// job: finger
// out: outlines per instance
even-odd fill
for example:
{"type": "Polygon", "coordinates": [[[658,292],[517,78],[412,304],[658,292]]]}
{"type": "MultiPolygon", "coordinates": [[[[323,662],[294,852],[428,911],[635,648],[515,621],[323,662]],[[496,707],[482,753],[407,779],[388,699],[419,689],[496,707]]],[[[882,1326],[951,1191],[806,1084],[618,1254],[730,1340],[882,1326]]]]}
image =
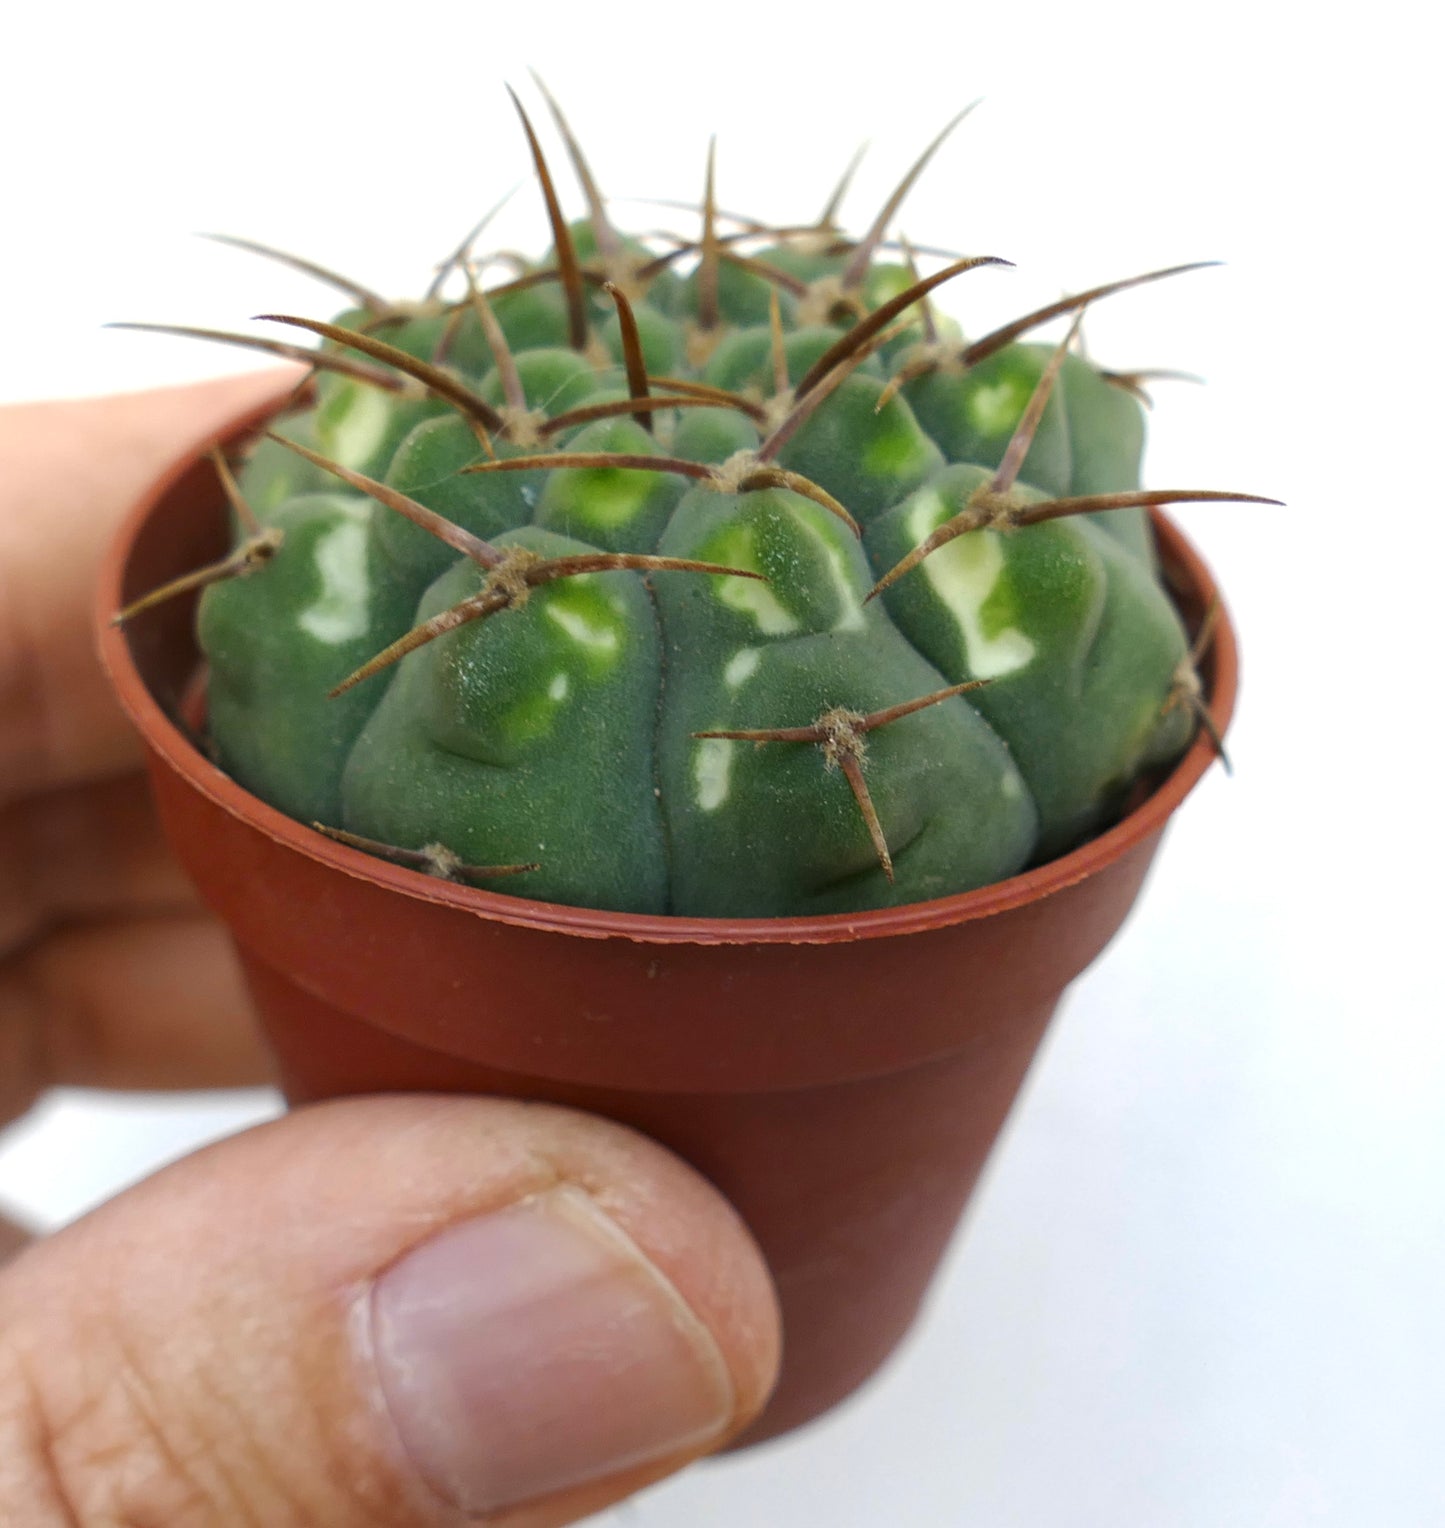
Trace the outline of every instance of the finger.
{"type": "Polygon", "coordinates": [[[222,428],[244,410],[285,394],[295,374],[274,371],[184,387],[98,399],[36,403],[0,409],[0,728],[0,799],[43,787],[113,774],[138,759],[138,748],[110,693],[94,651],[90,606],[98,567],[119,519],[168,463],[222,428]]]}
{"type": "Polygon", "coordinates": [[[24,1228],[0,1214],[0,1263],[1,1265],[30,1241],[30,1234],[24,1228]]]}
{"type": "Polygon", "coordinates": [[[270,1081],[270,1068],[255,1025],[252,1008],[227,935],[207,913],[197,912],[71,926],[56,930],[0,970],[0,1053],[10,1057],[9,1075],[0,1086],[12,1115],[46,1087],[61,1085],[113,1088],[195,1088],[256,1085],[270,1081]]]}
{"type": "Polygon", "coordinates": [[[108,780],[58,789],[0,808],[0,956],[29,943],[54,924],[67,920],[194,909],[199,899],[164,842],[144,775],[134,773],[108,780]]]}
{"type": "Polygon", "coordinates": [[[556,1108],[480,1099],[384,1098],[317,1106],[230,1140],[176,1166],[13,1262],[0,1279],[0,1521],[55,1501],[77,1522],[185,1522],[193,1528],[264,1522],[271,1528],[435,1528],[483,1519],[502,1528],[540,1528],[578,1520],[726,1441],[760,1410],[778,1359],[776,1305],[759,1255],[736,1216],[707,1183],[659,1147],[618,1126],[556,1108]]]}

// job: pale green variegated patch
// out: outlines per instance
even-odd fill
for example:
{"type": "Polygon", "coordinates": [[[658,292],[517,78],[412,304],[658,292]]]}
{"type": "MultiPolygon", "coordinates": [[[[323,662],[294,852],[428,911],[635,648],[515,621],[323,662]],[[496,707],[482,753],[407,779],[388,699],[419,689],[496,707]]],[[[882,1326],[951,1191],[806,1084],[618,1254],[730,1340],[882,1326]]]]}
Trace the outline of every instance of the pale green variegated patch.
{"type": "Polygon", "coordinates": [[[609,624],[594,622],[586,612],[560,604],[548,605],[546,613],[549,619],[559,626],[575,642],[592,650],[611,653],[617,650],[620,640],[617,628],[609,624]]]}
{"type": "Polygon", "coordinates": [[[723,673],[724,684],[731,690],[738,690],[756,671],[761,660],[762,648],[746,647],[737,650],[724,666],[723,673]]]}
{"type": "MultiPolygon", "coordinates": [[[[718,580],[718,598],[724,605],[752,619],[763,636],[789,636],[802,630],[801,622],[787,609],[767,584],[754,580],[726,577],[718,580]]],[[[838,599],[839,615],[832,628],[837,631],[862,630],[864,623],[861,595],[849,575],[847,561],[841,549],[801,514],[794,519],[794,526],[815,544],[823,567],[838,599]]],[[[751,528],[736,528],[722,554],[731,565],[752,568],[759,567],[751,528]]]]}
{"type": "MultiPolygon", "coordinates": [[[[933,590],[957,623],[969,671],[975,678],[996,679],[1026,667],[1036,654],[1035,643],[1015,625],[986,631],[982,612],[1006,568],[999,532],[982,529],[959,536],[924,559],[920,567],[933,590]]],[[[906,522],[913,541],[921,542],[949,516],[949,509],[935,492],[919,493],[906,522]]]]}
{"type": "Polygon", "coordinates": [[[570,678],[567,673],[559,671],[553,675],[545,690],[521,697],[503,713],[500,719],[500,726],[508,741],[515,745],[524,745],[548,735],[554,728],[571,689],[570,678]]]}
{"type": "Polygon", "coordinates": [[[984,435],[1002,435],[1012,431],[1029,400],[1031,388],[1011,379],[976,386],[968,396],[967,406],[970,417],[976,429],[984,435]]]}
{"type": "MultiPolygon", "coordinates": [[[[780,636],[792,634],[801,629],[800,623],[778,599],[768,583],[732,576],[719,576],[712,580],[715,596],[721,604],[751,620],[763,636],[780,636]]],[[[727,566],[761,571],[753,529],[745,524],[730,527],[706,549],[706,557],[727,566]]]]}
{"type": "Polygon", "coordinates": [[[316,540],[313,556],[323,586],[320,596],[299,614],[297,622],[301,629],[320,642],[336,645],[358,638],[367,630],[370,600],[366,522],[364,514],[354,519],[343,521],[316,540]]]}
{"type": "Polygon", "coordinates": [[[788,635],[801,629],[799,621],[786,609],[767,585],[759,581],[732,576],[725,576],[718,579],[718,597],[721,603],[752,620],[762,634],[768,636],[788,635]]]}
{"type": "Polygon", "coordinates": [[[818,545],[828,577],[836,592],[839,603],[840,614],[832,629],[836,631],[861,630],[865,623],[860,593],[849,578],[846,561],[840,549],[815,527],[799,516],[799,527],[818,545]]]}
{"type": "Polygon", "coordinates": [[[657,484],[657,475],[644,470],[592,469],[587,475],[585,492],[577,496],[577,510],[582,521],[602,530],[612,529],[630,523],[647,504],[657,484]]]}
{"type": "Polygon", "coordinates": [[[562,630],[570,641],[583,649],[589,663],[595,667],[610,667],[621,654],[623,609],[618,603],[601,594],[589,578],[584,575],[554,587],[544,608],[545,617],[562,630]]]}
{"type": "Polygon", "coordinates": [[[366,463],[381,446],[392,419],[393,407],[387,394],[374,387],[357,384],[347,387],[342,403],[334,403],[318,420],[319,443],[323,452],[344,464],[366,463]]]}
{"type": "Polygon", "coordinates": [[[730,793],[730,774],[736,743],[726,739],[709,738],[698,740],[693,757],[693,772],[696,804],[704,811],[715,811],[725,803],[730,793]]]}

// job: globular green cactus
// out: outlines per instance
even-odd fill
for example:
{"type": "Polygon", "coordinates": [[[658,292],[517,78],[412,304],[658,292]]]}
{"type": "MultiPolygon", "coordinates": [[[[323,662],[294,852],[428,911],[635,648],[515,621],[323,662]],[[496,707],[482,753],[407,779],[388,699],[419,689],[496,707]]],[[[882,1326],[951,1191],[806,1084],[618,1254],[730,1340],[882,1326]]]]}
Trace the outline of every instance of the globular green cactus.
{"type": "Polygon", "coordinates": [[[201,574],[200,641],[209,662],[209,732],[216,759],[242,784],[286,813],[404,863],[456,878],[522,870],[521,895],[643,914],[766,916],[838,912],[935,898],[988,884],[1065,851],[1112,820],[1142,776],[1180,755],[1203,715],[1189,638],[1155,568],[1147,505],[1250,495],[1140,491],[1140,378],[1102,373],[1072,348],[1087,303],[1175,272],[1163,270],[1067,298],[971,342],[933,308],[934,289],[996,258],[953,259],[921,279],[910,247],[884,242],[899,203],[937,139],[861,239],[837,229],[835,197],[814,224],[774,230],[717,211],[710,155],[699,239],[627,239],[617,231],[565,120],[550,103],[589,205],[583,222],[566,223],[540,145],[521,114],[552,225],[552,251],[486,287],[468,240],[416,304],[395,304],[333,276],[354,304],[332,324],[273,315],[320,338],[321,349],[221,335],[309,361],[310,383],[226,485],[236,511],[237,551],[201,574]],[[1075,326],[1057,349],[1024,340],[1038,326],[1073,314],[1075,326]]]}

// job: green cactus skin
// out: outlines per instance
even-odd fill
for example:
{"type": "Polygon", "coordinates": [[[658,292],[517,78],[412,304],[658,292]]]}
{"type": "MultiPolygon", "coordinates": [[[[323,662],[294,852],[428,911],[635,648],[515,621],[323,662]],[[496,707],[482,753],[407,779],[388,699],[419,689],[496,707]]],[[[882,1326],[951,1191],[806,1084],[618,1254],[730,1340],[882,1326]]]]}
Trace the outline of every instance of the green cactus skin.
{"type": "MultiPolygon", "coordinates": [[[[469,625],[405,659],[350,753],[341,783],[342,821],[349,830],[385,843],[420,846],[437,840],[469,862],[537,862],[540,868],[526,878],[526,893],[543,899],[639,912],[666,911],[667,865],[655,779],[654,735],[662,661],[656,612],[640,577],[611,573],[561,581],[532,594],[524,608],[506,612],[507,619],[469,625]]],[[[431,616],[481,587],[477,567],[462,560],[429,586],[418,614],[431,616]]],[[[526,526],[499,541],[553,554],[588,550],[583,544],[526,526]]]]}
{"type": "Polygon", "coordinates": [[[262,574],[212,585],[201,602],[199,636],[203,651],[220,659],[210,674],[208,697],[211,734],[226,768],[249,789],[288,814],[307,821],[337,822],[341,819],[340,773],[375,704],[375,697],[351,692],[321,706],[315,702],[409,622],[416,598],[402,581],[388,576],[374,533],[374,504],[360,495],[302,494],[266,515],[264,522],[285,532],[285,541],[262,574]]]}
{"type": "MultiPolygon", "coordinates": [[[[1179,706],[1163,709],[1153,698],[1168,694],[1183,656],[1178,618],[1149,566],[1097,524],[1083,516],[1010,531],[984,529],[948,543],[923,562],[909,583],[893,585],[882,598],[900,629],[951,683],[980,677],[991,682],[968,699],[1006,739],[1040,813],[1038,857],[1055,855],[1110,819],[1134,779],[1150,765],[1177,755],[1192,734],[1192,721],[1179,706]]],[[[877,563],[889,567],[958,510],[991,475],[984,467],[952,466],[873,523],[866,542],[877,563]]],[[[1022,496],[1039,502],[1047,496],[1032,490],[1022,496]]]]}
{"type": "Polygon", "coordinates": [[[743,917],[846,912],[966,892],[1060,854],[1112,821],[1140,779],[1176,758],[1195,733],[1197,696],[1189,638],[1158,577],[1138,479],[1144,427],[1137,399],[1077,354],[1021,338],[1027,329],[1084,301],[1059,303],[970,351],[907,266],[880,258],[883,217],[860,244],[824,220],[799,234],[727,234],[708,187],[702,240],[680,254],[616,234],[564,123],[593,216],[567,227],[553,209],[553,254],[477,296],[350,310],[337,323],[444,369],[475,401],[451,402],[411,363],[372,359],[394,386],[326,368],[364,341],[327,330],[312,407],[285,416],[244,466],[241,493],[282,545],[252,576],[214,582],[201,601],[200,640],[210,665],[210,733],[216,758],[242,784],[290,815],[410,852],[438,843],[471,864],[536,863],[509,888],[522,896],[635,913],[743,917]],[[729,571],[660,571],[598,564],[597,553],[685,558],[729,571]],[[1110,494],[1114,508],[1053,517],[1038,506],[1110,494]],[[550,559],[581,556],[592,571],[555,578],[550,559]],[[444,617],[466,600],[490,602],[484,619],[444,617]],[[453,626],[427,640],[406,634],[437,617],[453,626]],[[406,656],[356,672],[405,637],[406,656]],[[461,529],[441,540],[426,511],[461,529]],[[828,359],[855,327],[856,351],[828,359]],[[920,542],[952,536],[919,560],[920,542]]]}
{"type": "Polygon", "coordinates": [[[843,703],[863,713],[942,688],[947,682],[902,636],[879,603],[862,604],[874,575],[858,543],[832,515],[785,489],[722,496],[703,488],[683,498],[663,539],[662,550],[762,571],[768,584],[713,577],[656,581],[669,665],[659,740],[660,777],[671,844],[674,900],[691,913],[740,916],[845,911],[863,905],[919,901],[1008,876],[1027,859],[1037,830],[1033,803],[1004,742],[961,697],[912,715],[877,733],[868,753],[868,784],[894,853],[894,881],[884,879],[842,774],[821,769],[813,747],[695,738],[701,731],[789,726],[843,703]],[[954,809],[963,798],[975,803],[972,812],[954,809]]]}
{"type": "MultiPolygon", "coordinates": [[[[1022,480],[1045,493],[1057,496],[1118,492],[1138,487],[1144,444],[1143,417],[1137,402],[1075,354],[1067,358],[1021,469],[1022,480]]],[[[902,391],[919,421],[950,461],[996,468],[1050,357],[1050,347],[1019,343],[955,376],[939,370],[908,383],[902,391]]],[[[1094,521],[1147,560],[1154,555],[1146,510],[1136,507],[1097,514],[1094,521]]]]}

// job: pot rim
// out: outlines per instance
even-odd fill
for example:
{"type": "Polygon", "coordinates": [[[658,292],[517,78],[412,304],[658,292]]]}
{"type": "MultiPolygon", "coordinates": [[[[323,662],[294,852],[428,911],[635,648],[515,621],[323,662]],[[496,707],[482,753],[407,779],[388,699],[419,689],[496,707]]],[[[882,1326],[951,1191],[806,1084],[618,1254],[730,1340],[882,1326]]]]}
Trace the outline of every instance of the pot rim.
{"type": "MultiPolygon", "coordinates": [[[[204,796],[273,840],[348,877],[366,880],[411,899],[452,907],[490,921],[587,938],[618,938],[644,944],[815,944],[894,937],[984,919],[1048,897],[1093,876],[1160,830],[1218,757],[1202,726],[1184,756],[1148,796],[1117,823],[1063,856],[991,885],[933,900],[856,912],[769,918],[730,918],[628,913],[569,906],[447,882],[383,860],[330,839],[250,794],[203,756],[158,703],[136,667],[127,628],[114,625],[132,549],[140,531],[165,495],[217,445],[234,446],[277,414],[274,403],[246,413],[175,462],[137,502],[112,539],[99,574],[96,609],[100,656],[121,704],[147,744],[204,796]]],[[[1238,650],[1232,623],[1208,568],[1174,523],[1157,508],[1151,511],[1167,583],[1207,608],[1216,603],[1218,616],[1206,665],[1209,713],[1220,736],[1228,729],[1238,688],[1238,650]]]]}

